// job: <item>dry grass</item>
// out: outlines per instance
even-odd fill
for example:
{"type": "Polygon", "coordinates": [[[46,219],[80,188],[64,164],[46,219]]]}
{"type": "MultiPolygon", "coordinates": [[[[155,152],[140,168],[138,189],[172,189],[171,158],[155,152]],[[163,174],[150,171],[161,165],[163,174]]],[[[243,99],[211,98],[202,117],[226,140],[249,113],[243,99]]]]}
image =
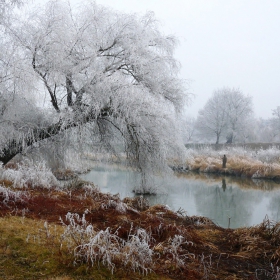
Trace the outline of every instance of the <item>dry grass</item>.
{"type": "Polygon", "coordinates": [[[250,178],[261,179],[280,179],[280,163],[264,163],[258,160],[253,159],[246,156],[236,155],[232,156],[228,155],[228,159],[227,163],[226,168],[222,168],[222,158],[218,158],[219,154],[218,153],[216,157],[205,155],[197,155],[194,157],[189,159],[186,163],[188,170],[201,172],[202,173],[215,173],[227,175],[231,175],[250,178]]]}
{"type": "Polygon", "coordinates": [[[187,217],[182,211],[174,212],[162,205],[148,207],[141,198],[121,200],[119,197],[101,193],[94,187],[78,181],[77,186],[71,185],[71,190],[52,188],[31,188],[23,201],[11,196],[9,201],[4,201],[4,196],[0,195],[0,279],[107,279],[246,279],[276,279],[280,252],[279,224],[267,220],[257,227],[238,229],[224,229],[217,226],[209,219],[201,217],[187,217]],[[68,212],[75,213],[80,217],[85,213],[85,224],[84,231],[78,239],[74,229],[79,229],[79,222],[68,228],[69,222],[65,218],[68,212]],[[111,251],[115,258],[108,259],[113,262],[111,267],[107,267],[102,254],[103,243],[94,243],[95,237],[101,235],[109,238],[107,253],[111,251]],[[96,262],[88,262],[87,256],[91,256],[87,250],[91,248],[96,248],[94,255],[96,262]],[[141,262],[140,255],[145,256],[145,252],[150,254],[151,261],[141,262]],[[256,272],[260,275],[267,275],[271,278],[255,278],[256,272]],[[130,252],[127,264],[120,258],[124,258],[130,252]],[[137,253],[136,247],[140,246],[144,251],[137,253]],[[135,262],[129,260],[138,260],[138,266],[132,266],[135,262]],[[120,248],[120,254],[115,252],[115,248],[120,248]],[[59,223],[59,217],[63,220],[64,224],[59,223]],[[74,252],[82,253],[77,257],[74,252]],[[90,234],[86,239],[83,234],[90,234]],[[92,230],[86,229],[89,224],[92,230]],[[137,269],[143,265],[145,269],[137,269]]]}

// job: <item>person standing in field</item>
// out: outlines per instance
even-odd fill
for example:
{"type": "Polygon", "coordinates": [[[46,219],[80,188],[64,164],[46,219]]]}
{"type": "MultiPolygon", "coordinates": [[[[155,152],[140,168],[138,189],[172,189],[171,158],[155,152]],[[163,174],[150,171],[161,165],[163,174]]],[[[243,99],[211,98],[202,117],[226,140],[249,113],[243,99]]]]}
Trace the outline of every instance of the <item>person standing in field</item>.
{"type": "Polygon", "coordinates": [[[225,154],[222,159],[223,163],[223,166],[221,167],[226,168],[227,158],[225,154]]]}

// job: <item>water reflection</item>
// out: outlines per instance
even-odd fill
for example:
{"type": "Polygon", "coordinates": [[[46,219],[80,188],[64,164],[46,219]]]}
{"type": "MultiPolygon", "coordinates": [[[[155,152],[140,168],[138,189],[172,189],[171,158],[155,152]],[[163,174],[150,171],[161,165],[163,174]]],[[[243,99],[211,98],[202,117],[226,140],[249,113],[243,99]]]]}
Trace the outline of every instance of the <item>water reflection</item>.
{"type": "MultiPolygon", "coordinates": [[[[270,219],[280,221],[280,185],[272,181],[252,180],[233,177],[222,177],[217,175],[188,173],[166,178],[155,178],[155,184],[160,192],[158,195],[146,196],[151,205],[158,204],[168,205],[172,209],[176,211],[180,208],[184,209],[188,215],[198,215],[207,217],[211,219],[217,224],[223,227],[228,227],[230,220],[230,227],[234,228],[259,224],[267,214],[270,219]]],[[[98,185],[102,192],[119,193],[122,198],[129,196],[134,196],[133,187],[139,185],[140,181],[140,177],[138,173],[126,169],[119,166],[98,166],[88,173],[81,176],[85,180],[91,181],[98,185]]]]}
{"type": "Polygon", "coordinates": [[[226,180],[224,177],[222,180],[222,188],[224,192],[226,189],[226,180]]]}

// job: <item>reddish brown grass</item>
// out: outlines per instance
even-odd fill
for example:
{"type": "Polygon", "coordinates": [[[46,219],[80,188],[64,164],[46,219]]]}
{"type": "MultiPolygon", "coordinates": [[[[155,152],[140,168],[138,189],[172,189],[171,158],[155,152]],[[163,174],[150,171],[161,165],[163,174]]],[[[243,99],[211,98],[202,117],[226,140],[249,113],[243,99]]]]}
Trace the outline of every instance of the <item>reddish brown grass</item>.
{"type": "MultiPolygon", "coordinates": [[[[0,213],[2,217],[9,215],[16,215],[34,219],[47,221],[52,224],[60,224],[59,217],[63,219],[68,212],[77,213],[82,215],[88,208],[87,221],[100,231],[110,227],[113,233],[117,228],[119,237],[127,239],[132,226],[136,228],[142,228],[151,233],[152,239],[151,247],[156,251],[153,270],[159,278],[161,275],[163,279],[255,279],[256,271],[271,271],[271,264],[279,265],[280,243],[279,224],[265,222],[257,227],[238,229],[224,229],[217,226],[208,219],[201,217],[190,217],[178,214],[160,205],[135,209],[134,205],[138,206],[137,199],[126,199],[122,201],[127,203],[126,213],[119,212],[114,205],[122,202],[119,197],[101,193],[97,189],[90,192],[87,188],[81,187],[68,191],[53,189],[36,188],[28,191],[27,195],[21,200],[12,200],[4,203],[4,197],[0,195],[0,213]],[[179,235],[188,241],[178,248],[180,256],[185,256],[185,265],[180,267],[176,262],[170,252],[166,249],[175,235],[179,235]]],[[[62,255],[61,262],[71,266],[62,255]]],[[[53,280],[57,276],[53,274],[53,280]]]]}

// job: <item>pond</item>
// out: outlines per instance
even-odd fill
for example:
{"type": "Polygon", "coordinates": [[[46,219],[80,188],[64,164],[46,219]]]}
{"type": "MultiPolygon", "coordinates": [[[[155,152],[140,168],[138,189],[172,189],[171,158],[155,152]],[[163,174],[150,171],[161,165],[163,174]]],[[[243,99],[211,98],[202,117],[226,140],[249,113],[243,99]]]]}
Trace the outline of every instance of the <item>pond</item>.
{"type": "MultiPolygon", "coordinates": [[[[154,181],[159,193],[160,194],[145,196],[151,205],[160,204],[167,205],[174,211],[181,209],[185,210],[187,215],[192,216],[192,215],[208,217],[219,226],[226,227],[235,228],[247,226],[252,226],[261,223],[267,214],[269,219],[276,221],[280,221],[280,185],[273,181],[266,181],[236,178],[205,174],[188,173],[179,175],[172,175],[167,178],[156,178],[154,181]]],[[[114,194],[119,193],[121,198],[135,196],[132,188],[139,184],[140,180],[140,175],[132,170],[116,165],[104,165],[98,164],[89,173],[79,176],[85,180],[90,181],[98,185],[102,192],[108,192],[114,194]]]]}

